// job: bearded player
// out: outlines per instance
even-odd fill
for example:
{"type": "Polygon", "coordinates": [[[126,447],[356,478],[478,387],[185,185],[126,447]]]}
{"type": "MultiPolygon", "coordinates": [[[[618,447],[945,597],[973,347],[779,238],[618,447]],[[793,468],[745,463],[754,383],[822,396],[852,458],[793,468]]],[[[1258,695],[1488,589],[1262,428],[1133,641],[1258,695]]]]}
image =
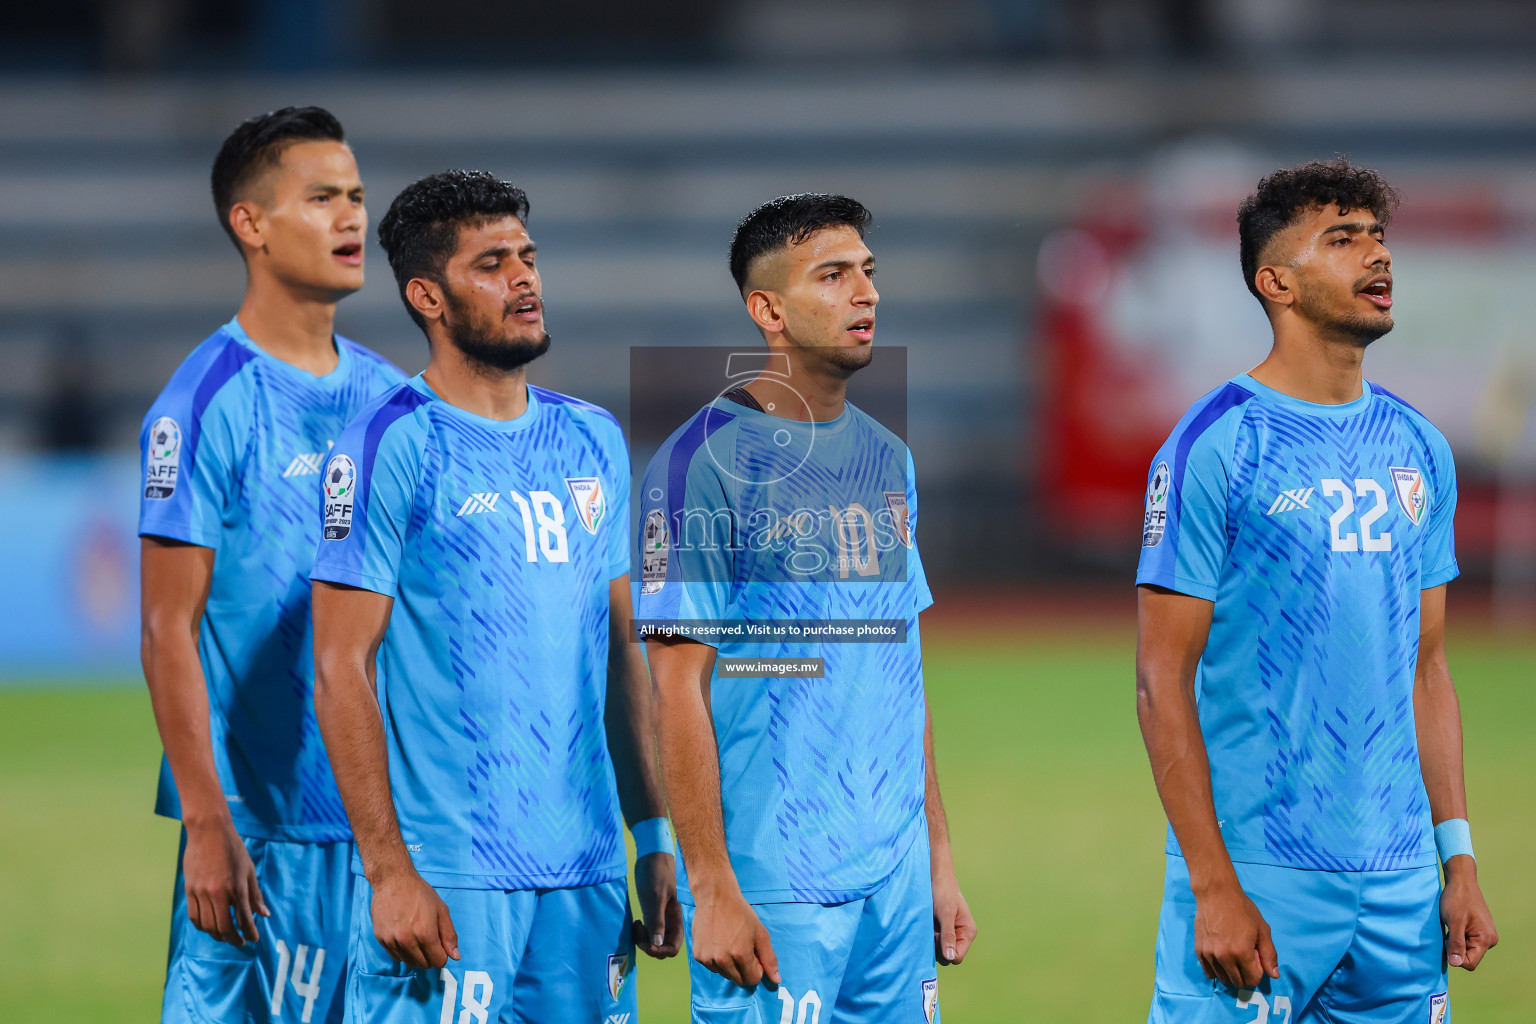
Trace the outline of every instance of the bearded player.
{"type": "Polygon", "coordinates": [[[212,169],[216,214],[247,265],[247,288],[238,314],[190,353],[146,415],[142,436],[144,480],[140,518],[144,669],[164,750],[157,813],[183,821],[162,1019],[167,1022],[338,1021],[350,915],[349,830],[314,719],[308,572],[320,531],[312,516],[327,448],[366,402],[404,377],[392,364],[332,331],[336,304],[363,285],[364,190],[340,123],[322,108],[282,109],[244,122],[225,140],[212,169]]]}
{"type": "Polygon", "coordinates": [[[863,238],[870,212],[843,195],[796,195],[766,203],[742,220],[731,246],[730,268],[753,323],[767,343],[766,371],[713,401],[671,436],[650,463],[642,495],[642,619],[680,626],[691,620],[739,625],[789,619],[811,629],[836,621],[895,623],[900,632],[873,643],[751,642],[712,633],[646,641],[657,695],[662,771],[686,870],[679,882],[689,940],[694,1021],[786,1021],[839,1023],[937,1020],[936,962],[959,963],[976,933],[956,880],[936,771],[922,674],[918,614],[932,603],[915,540],[917,498],[910,452],[897,436],[845,399],[849,379],[871,359],[878,296],[873,257],[863,238]],[[766,658],[799,666],[820,658],[820,671],[739,675],[734,666],[766,658]]]}
{"type": "Polygon", "coordinates": [[[323,535],[314,563],[317,711],[360,853],[347,1019],[362,1024],[436,1024],[444,1020],[579,1024],[631,1021],[636,1012],[633,949],[658,957],[674,955],[681,941],[670,836],[655,765],[648,676],[630,631],[627,450],[618,422],[602,408],[526,383],[527,364],[549,348],[526,195],[484,172],[450,171],[416,181],[396,197],[378,230],[408,312],[430,341],[428,369],[374,402],[343,434],[327,467],[323,535]],[[644,922],[630,921],[621,812],[636,839],[636,881],[644,922]]]}
{"type": "Polygon", "coordinates": [[[1150,1022],[1443,1022],[1449,1020],[1446,964],[1473,971],[1498,937],[1477,880],[1463,781],[1461,717],[1444,650],[1446,585],[1458,574],[1452,539],[1457,485],[1451,452],[1441,433],[1406,402],[1361,376],[1366,349],[1393,328],[1392,262],[1383,238],[1398,195],[1378,174],[1338,160],[1281,170],[1264,179],[1239,208],[1240,259],[1247,286],[1271,320],[1274,346],[1265,361],[1196,402],[1152,462],[1139,571],[1138,715],[1170,830],[1150,1022]]]}

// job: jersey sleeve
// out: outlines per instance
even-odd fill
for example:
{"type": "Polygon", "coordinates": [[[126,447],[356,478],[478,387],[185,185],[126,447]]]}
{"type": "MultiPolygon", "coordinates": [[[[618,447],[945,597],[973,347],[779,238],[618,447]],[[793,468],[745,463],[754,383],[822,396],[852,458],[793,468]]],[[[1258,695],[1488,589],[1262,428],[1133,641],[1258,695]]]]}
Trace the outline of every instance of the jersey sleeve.
{"type": "Polygon", "coordinates": [[[408,421],[387,421],[386,411],[360,419],[347,428],[335,447],[322,477],[320,501],[323,530],[310,578],[369,590],[392,597],[396,594],[404,540],[412,512],[421,457],[408,421]]]}
{"type": "Polygon", "coordinates": [[[712,469],[711,460],[667,444],[651,462],[644,480],[640,522],[641,581],[637,617],[655,621],[725,619],[734,581],[735,561],[732,549],[736,528],[735,517],[724,483],[712,469]]]}
{"type": "Polygon", "coordinates": [[[609,579],[616,579],[630,573],[630,537],[628,533],[630,501],[630,465],[627,445],[621,429],[614,425],[609,446],[609,479],[604,481],[604,486],[610,489],[609,512],[605,526],[609,579]]]}
{"type": "Polygon", "coordinates": [[[197,390],[177,387],[174,381],[156,401],[143,422],[140,439],[142,484],[138,533],[142,536],[156,536],[217,549],[224,517],[236,488],[237,463],[249,432],[238,403],[229,400],[235,388],[224,386],[200,402],[197,390]]]}
{"type": "Polygon", "coordinates": [[[914,602],[912,613],[916,615],[934,604],[917,542],[918,504],[915,467],[911,454],[908,450],[906,472],[907,506],[909,513],[908,534],[911,541],[907,566],[908,583],[914,602]]]}
{"type": "Polygon", "coordinates": [[[1456,474],[1453,455],[1447,442],[1436,432],[1432,446],[1434,461],[1431,471],[1434,478],[1425,539],[1422,549],[1421,588],[1429,589],[1445,584],[1459,575],[1459,567],[1456,559],[1454,539],[1454,518],[1458,500],[1456,474]]]}
{"type": "Polygon", "coordinates": [[[1145,499],[1142,546],[1136,579],[1137,584],[1149,584],[1207,600],[1216,600],[1222,567],[1229,553],[1228,526],[1229,461],[1220,420],[1201,427],[1199,416],[1180,425],[1151,462],[1145,499]]]}

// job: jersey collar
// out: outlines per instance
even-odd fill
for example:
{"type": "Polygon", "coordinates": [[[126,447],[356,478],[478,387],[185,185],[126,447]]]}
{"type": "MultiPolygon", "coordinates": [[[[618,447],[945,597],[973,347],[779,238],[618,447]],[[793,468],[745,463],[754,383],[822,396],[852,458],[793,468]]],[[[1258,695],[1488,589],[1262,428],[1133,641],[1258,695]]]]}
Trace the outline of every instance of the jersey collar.
{"type": "Polygon", "coordinates": [[[299,380],[326,388],[336,387],[347,380],[352,368],[352,354],[347,345],[342,344],[333,333],[333,341],[338,357],[337,366],[328,374],[317,376],[273,355],[254,342],[240,323],[236,314],[222,329],[239,343],[254,352],[259,357],[299,380]]]}
{"type": "Polygon", "coordinates": [[[480,427],[505,432],[519,431],[530,427],[538,420],[544,402],[538,398],[536,387],[527,386],[528,406],[524,413],[510,420],[499,420],[481,416],[452,404],[439,396],[424,379],[424,374],[418,374],[407,382],[409,386],[458,418],[480,427]]]}
{"type": "Polygon", "coordinates": [[[1343,404],[1326,404],[1309,402],[1291,396],[1262,384],[1246,373],[1232,378],[1232,383],[1252,393],[1263,401],[1306,415],[1340,418],[1352,416],[1365,411],[1373,401],[1373,390],[1369,381],[1363,381],[1363,393],[1359,398],[1343,404]]]}

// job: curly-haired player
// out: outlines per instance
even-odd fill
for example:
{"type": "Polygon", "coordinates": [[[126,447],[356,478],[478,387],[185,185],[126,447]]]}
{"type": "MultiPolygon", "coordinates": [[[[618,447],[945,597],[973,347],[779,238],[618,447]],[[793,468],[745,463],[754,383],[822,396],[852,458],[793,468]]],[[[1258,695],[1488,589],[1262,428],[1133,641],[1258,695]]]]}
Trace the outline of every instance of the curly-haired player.
{"type": "Polygon", "coordinates": [[[1365,348],[1393,328],[1391,259],[1383,235],[1399,197],[1378,174],[1338,159],[1275,172],[1241,203],[1238,216],[1242,273],[1272,323],[1274,348],[1262,363],[1198,400],[1176,427],[1150,469],[1139,571],[1138,716],[1170,830],[1164,903],[1158,933],[1152,1022],[1448,1022],[1446,964],[1473,970],[1498,937],[1478,883],[1466,818],[1460,714],[1443,647],[1446,584],[1457,575],[1452,526],[1457,491],[1451,452],[1441,433],[1407,403],[1361,376],[1365,348]]]}

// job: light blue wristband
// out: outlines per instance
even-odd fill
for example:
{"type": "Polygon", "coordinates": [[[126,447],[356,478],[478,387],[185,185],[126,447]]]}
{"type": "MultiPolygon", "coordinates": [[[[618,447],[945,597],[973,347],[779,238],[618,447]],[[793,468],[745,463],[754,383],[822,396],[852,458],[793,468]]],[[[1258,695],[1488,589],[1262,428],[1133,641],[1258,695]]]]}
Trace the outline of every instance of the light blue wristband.
{"type": "Polygon", "coordinates": [[[1470,827],[1467,819],[1448,819],[1435,826],[1434,833],[1437,848],[1442,864],[1455,856],[1464,855],[1475,857],[1470,837],[1470,827]]]}
{"type": "Polygon", "coordinates": [[[635,823],[632,827],[631,832],[635,846],[637,860],[653,853],[675,854],[674,838],[669,821],[666,817],[655,817],[635,823]]]}

